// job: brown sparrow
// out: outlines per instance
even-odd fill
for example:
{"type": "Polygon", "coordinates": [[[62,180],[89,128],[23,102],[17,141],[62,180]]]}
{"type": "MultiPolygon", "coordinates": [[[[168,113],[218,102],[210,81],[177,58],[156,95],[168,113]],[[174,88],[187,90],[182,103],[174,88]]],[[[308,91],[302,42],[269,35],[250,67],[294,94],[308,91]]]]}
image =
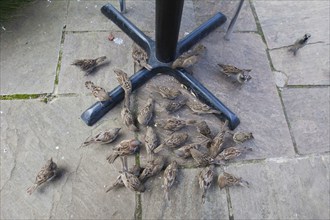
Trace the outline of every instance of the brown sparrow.
{"type": "Polygon", "coordinates": [[[92,91],[92,95],[102,104],[102,102],[106,101],[111,100],[111,98],[105,90],[104,88],[97,86],[95,86],[93,82],[89,81],[86,81],[85,84],[86,88],[92,91]]]}
{"type": "Polygon", "coordinates": [[[164,98],[172,100],[179,96],[181,93],[181,91],[173,88],[172,87],[162,86],[157,86],[151,85],[148,87],[151,87],[154,91],[158,93],[164,98]]]}
{"type": "Polygon", "coordinates": [[[198,62],[199,57],[206,51],[206,47],[204,45],[200,44],[198,44],[192,49],[184,53],[173,62],[172,67],[173,68],[181,67],[186,68],[198,62]]]}
{"type": "Polygon", "coordinates": [[[51,157],[41,169],[38,173],[35,180],[34,185],[30,187],[27,189],[27,193],[31,195],[37,188],[39,186],[56,175],[57,165],[55,162],[54,163],[51,157]]]}
{"type": "Polygon", "coordinates": [[[162,148],[166,146],[172,148],[178,147],[186,142],[189,136],[187,133],[175,133],[173,134],[164,140],[164,142],[155,149],[154,150],[155,153],[157,153],[162,150],[162,148]]]}
{"type": "MultiPolygon", "coordinates": [[[[123,89],[125,93],[125,99],[128,99],[132,91],[132,84],[129,78],[127,73],[119,69],[115,68],[114,71],[116,75],[116,78],[118,82],[123,89]]],[[[129,106],[128,104],[127,106],[129,106]]]]}
{"type": "Polygon", "coordinates": [[[232,186],[238,185],[245,186],[249,186],[249,183],[241,178],[242,177],[236,177],[233,175],[226,172],[224,172],[223,175],[219,176],[218,179],[218,185],[220,189],[222,189],[227,186],[229,187],[232,186]]]}
{"type": "Polygon", "coordinates": [[[123,122],[127,128],[131,131],[136,131],[138,130],[136,126],[134,125],[134,121],[133,116],[131,112],[128,107],[127,107],[124,105],[121,111],[121,117],[123,121],[123,122]]]}
{"type": "Polygon", "coordinates": [[[233,134],[233,138],[234,142],[240,144],[246,141],[254,138],[252,133],[250,132],[236,132],[233,134]]]}
{"type": "Polygon", "coordinates": [[[204,152],[202,152],[194,148],[189,148],[191,155],[195,161],[196,161],[198,165],[203,167],[207,166],[211,164],[215,164],[216,162],[208,153],[204,152]]]}
{"type": "Polygon", "coordinates": [[[197,144],[190,144],[183,146],[176,150],[174,152],[176,156],[184,158],[188,158],[191,157],[190,149],[193,148],[198,149],[199,147],[199,145],[197,144]]]}
{"type": "Polygon", "coordinates": [[[153,115],[154,104],[153,104],[154,102],[152,98],[148,98],[147,103],[140,111],[137,116],[137,119],[140,124],[143,125],[147,126],[151,120],[153,115]]]}
{"type": "Polygon", "coordinates": [[[208,125],[205,121],[201,121],[197,123],[196,122],[196,127],[198,132],[204,136],[208,138],[212,139],[212,136],[211,131],[208,125]]]}
{"type": "MultiPolygon", "coordinates": [[[[107,188],[106,192],[108,192],[112,190],[113,189],[125,186],[123,181],[122,178],[122,174],[120,174],[116,179],[116,180],[111,186],[107,188]]],[[[128,172],[131,174],[135,175],[137,177],[140,175],[141,171],[141,167],[139,165],[135,165],[129,169],[128,172]]]]}
{"type": "Polygon", "coordinates": [[[148,126],[147,129],[145,137],[145,144],[148,156],[149,155],[153,155],[153,150],[159,145],[159,141],[156,133],[153,127],[148,126]]]}
{"type": "Polygon", "coordinates": [[[178,97],[177,99],[173,100],[169,100],[164,106],[165,110],[170,114],[175,112],[182,108],[186,103],[187,102],[187,98],[183,97],[184,98],[180,98],[178,97]]]}
{"type": "Polygon", "coordinates": [[[140,148],[142,144],[139,140],[135,139],[130,139],[132,140],[124,140],[119,143],[113,150],[113,153],[108,156],[107,159],[110,164],[111,164],[115,161],[118,156],[121,156],[132,155],[138,152],[139,152],[140,148]]]}
{"type": "Polygon", "coordinates": [[[168,165],[164,172],[164,191],[165,197],[169,202],[169,196],[168,194],[170,189],[174,183],[175,179],[177,175],[178,169],[178,163],[174,160],[168,165]]]}
{"type": "Polygon", "coordinates": [[[85,71],[86,75],[90,74],[95,68],[106,60],[106,56],[102,56],[95,59],[78,59],[74,61],[71,65],[74,65],[80,67],[81,70],[85,71]]]}
{"type": "Polygon", "coordinates": [[[156,175],[161,171],[164,166],[165,162],[165,161],[164,157],[160,156],[158,156],[148,161],[146,165],[139,178],[140,181],[143,182],[148,178],[156,175]]]}
{"type": "Polygon", "coordinates": [[[221,112],[213,109],[209,106],[208,105],[196,100],[192,101],[190,100],[185,104],[194,112],[192,113],[199,114],[222,114],[221,112]]]}
{"type": "Polygon", "coordinates": [[[231,147],[224,149],[216,158],[216,160],[221,160],[225,161],[237,158],[238,157],[242,154],[240,153],[246,152],[248,150],[252,150],[252,148],[233,147],[231,147]]]}
{"type": "Polygon", "coordinates": [[[248,81],[252,79],[252,78],[249,74],[250,71],[251,73],[251,69],[240,69],[232,65],[220,64],[217,65],[220,67],[220,71],[229,77],[232,76],[236,76],[236,80],[240,83],[243,83],[248,81]]]}
{"type": "Polygon", "coordinates": [[[200,172],[198,177],[199,183],[200,188],[203,190],[202,197],[202,203],[204,204],[205,202],[206,192],[210,187],[213,181],[214,175],[214,167],[215,166],[211,165],[205,168],[200,172]]]}
{"type": "Polygon", "coordinates": [[[146,52],[136,44],[133,44],[133,48],[132,57],[134,61],[138,66],[146,68],[147,70],[151,70],[152,68],[153,67],[148,64],[148,56],[146,52]]]}
{"type": "Polygon", "coordinates": [[[191,125],[196,123],[196,121],[194,120],[182,120],[174,118],[169,118],[171,119],[164,120],[160,120],[155,123],[155,127],[160,127],[166,130],[173,131],[171,132],[177,131],[188,125],[191,125]]]}
{"type": "Polygon", "coordinates": [[[145,187],[144,186],[141,182],[138,177],[133,174],[129,172],[128,173],[127,166],[127,157],[122,158],[121,156],[121,160],[123,165],[123,171],[121,175],[121,178],[126,188],[127,188],[135,192],[143,192],[145,191],[145,187]]]}
{"type": "Polygon", "coordinates": [[[210,155],[213,159],[214,158],[222,151],[222,149],[225,139],[225,135],[228,129],[228,121],[227,119],[222,127],[221,131],[217,134],[211,142],[210,145],[210,155]]]}
{"type": "Polygon", "coordinates": [[[86,146],[92,143],[96,143],[107,144],[113,142],[117,137],[121,128],[113,128],[115,129],[111,129],[104,131],[99,132],[98,134],[91,138],[86,140],[83,144],[82,146],[86,146]]]}
{"type": "Polygon", "coordinates": [[[308,41],[311,36],[311,34],[307,33],[303,36],[303,37],[297,40],[296,41],[289,49],[288,51],[294,53],[292,54],[296,55],[297,51],[306,45],[308,41]]]}

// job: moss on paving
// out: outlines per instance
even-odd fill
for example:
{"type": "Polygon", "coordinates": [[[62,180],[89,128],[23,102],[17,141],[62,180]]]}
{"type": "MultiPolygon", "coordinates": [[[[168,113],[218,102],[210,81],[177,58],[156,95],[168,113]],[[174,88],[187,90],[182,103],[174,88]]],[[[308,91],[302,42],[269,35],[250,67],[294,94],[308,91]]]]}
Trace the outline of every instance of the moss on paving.
{"type": "Polygon", "coordinates": [[[12,95],[0,95],[0,100],[14,100],[29,99],[36,99],[42,96],[43,95],[37,94],[14,94],[12,95]]]}

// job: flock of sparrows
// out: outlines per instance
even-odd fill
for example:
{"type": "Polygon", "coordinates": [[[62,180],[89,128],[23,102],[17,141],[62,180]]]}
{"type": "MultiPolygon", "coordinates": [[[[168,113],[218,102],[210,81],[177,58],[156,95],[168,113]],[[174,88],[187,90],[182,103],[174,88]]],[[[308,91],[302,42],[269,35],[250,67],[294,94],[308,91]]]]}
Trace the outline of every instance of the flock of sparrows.
{"type": "MultiPolygon", "coordinates": [[[[228,121],[223,125],[222,129],[217,135],[213,136],[211,130],[208,125],[204,120],[180,119],[170,116],[171,115],[185,106],[195,114],[201,115],[206,114],[220,114],[222,113],[201,102],[183,94],[183,91],[171,87],[150,85],[149,87],[152,91],[160,96],[163,110],[169,115],[166,119],[159,119],[154,123],[152,122],[155,114],[155,104],[156,100],[150,96],[146,101],[145,105],[140,107],[135,119],[131,109],[132,97],[132,85],[127,73],[115,67],[114,72],[119,85],[123,88],[125,95],[121,113],[122,123],[127,130],[138,132],[142,131],[138,127],[146,127],[144,142],[134,138],[123,140],[116,146],[112,148],[112,153],[105,158],[111,164],[120,158],[122,165],[122,169],[113,184],[106,189],[106,192],[119,187],[125,187],[136,192],[145,192],[145,188],[144,183],[150,178],[158,174],[164,169],[164,193],[166,198],[169,199],[169,192],[176,179],[180,165],[176,160],[171,160],[162,155],[161,151],[167,150],[172,151],[176,157],[184,159],[192,158],[199,167],[207,167],[201,171],[198,176],[198,181],[200,186],[203,191],[203,203],[205,199],[206,190],[210,187],[214,174],[213,166],[223,164],[227,161],[235,158],[248,149],[235,146],[223,149],[223,146],[226,134],[230,134],[236,143],[241,143],[254,137],[250,132],[241,132],[231,133],[227,127],[228,121]],[[145,147],[148,157],[147,163],[143,168],[137,165],[128,168],[127,161],[127,157],[138,153],[143,146],[145,147]],[[188,126],[194,126],[202,139],[199,143],[195,143],[185,144],[191,135],[186,132],[180,132],[180,130],[188,126]],[[161,143],[157,130],[160,129],[166,131],[168,135],[161,143]]],[[[81,147],[93,144],[108,144],[114,142],[123,128],[114,128],[102,131],[84,141],[81,147]]],[[[38,174],[34,185],[28,191],[30,194],[40,185],[45,182],[56,174],[57,165],[51,159],[41,170],[38,174]]],[[[186,67],[193,64],[191,61],[196,59],[205,49],[204,45],[199,45],[186,53],[172,64],[175,67],[186,67]],[[187,63],[185,59],[191,59],[187,63]]],[[[112,99],[108,93],[102,88],[87,80],[85,83],[86,88],[92,91],[93,96],[101,103],[112,99]]],[[[76,60],[73,64],[79,66],[88,74],[106,59],[104,56],[96,59],[81,61],[76,60]]],[[[229,186],[243,184],[243,180],[225,172],[224,175],[218,177],[219,188],[229,186]]],[[[143,50],[134,45],[133,54],[134,62],[141,67],[150,68],[147,63],[147,55],[143,50]]],[[[230,69],[231,72],[244,73],[236,69],[230,69]]],[[[229,73],[228,67],[224,71],[229,73]]]]}
{"type": "MultiPolygon", "coordinates": [[[[228,121],[226,121],[217,135],[213,136],[208,124],[203,120],[185,120],[172,117],[167,119],[159,120],[152,126],[151,122],[154,116],[154,99],[150,97],[138,113],[136,118],[139,124],[146,127],[144,143],[135,138],[121,141],[117,146],[113,147],[113,151],[106,159],[111,164],[119,157],[122,163],[122,169],[115,181],[106,191],[107,192],[118,187],[125,187],[135,192],[145,192],[144,181],[158,174],[165,168],[163,176],[165,197],[169,200],[169,191],[175,181],[180,166],[176,160],[169,161],[159,153],[164,149],[173,150],[176,157],[187,159],[192,157],[198,166],[204,167],[198,175],[198,182],[202,191],[202,202],[205,203],[206,192],[213,182],[215,165],[223,165],[226,161],[234,159],[252,148],[236,146],[224,148],[226,134],[230,134],[235,143],[240,144],[254,137],[251,132],[233,132],[228,130],[228,121]],[[143,168],[138,165],[128,168],[127,161],[127,156],[137,154],[144,144],[149,159],[143,168]],[[195,126],[202,140],[201,142],[184,145],[190,136],[187,132],[177,132],[187,126],[195,126]],[[160,143],[157,133],[155,128],[167,130],[171,134],[160,143]]],[[[203,103],[184,96],[180,90],[164,86],[150,86],[152,90],[168,101],[162,106],[169,115],[186,106],[195,114],[222,114],[203,103]]],[[[127,74],[119,69],[114,69],[117,81],[126,93],[121,113],[122,122],[128,130],[138,132],[139,130],[135,123],[130,104],[131,102],[132,85],[127,74]]],[[[30,195],[41,185],[54,177],[57,170],[57,164],[50,158],[37,174],[34,184],[26,190],[30,195]]],[[[185,53],[172,63],[173,68],[181,67],[186,68],[196,63],[199,57],[206,49],[203,45],[199,44],[191,50],[185,53]]],[[[93,144],[108,144],[116,140],[122,128],[113,128],[101,132],[85,141],[82,146],[93,144]]],[[[220,71],[228,76],[234,76],[238,82],[243,83],[250,80],[249,69],[240,69],[232,65],[218,64],[220,71]]],[[[234,185],[249,186],[248,182],[227,172],[223,172],[218,178],[218,185],[220,189],[234,185]]],[[[95,59],[88,59],[76,60],[71,64],[78,66],[87,74],[92,73],[94,69],[105,61],[107,57],[103,56],[95,59]]],[[[134,44],[132,56],[135,64],[148,69],[153,68],[147,63],[148,57],[145,51],[134,44]]],[[[105,89],[95,85],[90,81],[86,81],[85,86],[92,91],[92,95],[100,102],[111,100],[111,98],[105,89]]],[[[305,46],[311,35],[306,33],[302,39],[298,39],[289,49],[295,56],[299,49],[305,46]]]]}

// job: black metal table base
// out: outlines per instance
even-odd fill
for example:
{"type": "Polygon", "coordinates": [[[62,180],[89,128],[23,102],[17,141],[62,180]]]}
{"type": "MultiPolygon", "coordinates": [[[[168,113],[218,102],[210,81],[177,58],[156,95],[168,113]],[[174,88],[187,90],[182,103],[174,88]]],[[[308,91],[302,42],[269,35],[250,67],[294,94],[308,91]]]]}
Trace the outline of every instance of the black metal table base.
{"type": "MultiPolygon", "coordinates": [[[[177,39],[180,26],[183,4],[184,0],[156,0],[156,41],[152,40],[141,31],[110,4],[105,5],[101,9],[102,13],[111,20],[128,35],[131,39],[148,53],[149,57],[149,64],[153,67],[150,71],[143,68],[139,71],[130,77],[132,83],[133,91],[145,83],[150,79],[160,73],[168,74],[176,78],[179,82],[183,84],[197,96],[200,100],[223,113],[218,117],[229,120],[229,125],[230,129],[235,129],[240,122],[237,116],[210,92],[197,80],[185,70],[181,68],[177,69],[172,69],[171,64],[175,59],[188,50],[195,44],[208,34],[221,25],[226,21],[226,17],[219,12],[206,22],[178,42],[177,39]],[[164,12],[171,10],[170,16],[164,12]]],[[[109,111],[124,99],[124,90],[119,85],[109,93],[113,100],[102,103],[98,102],[85,111],[81,116],[82,120],[89,126],[93,125],[109,111]]]]}

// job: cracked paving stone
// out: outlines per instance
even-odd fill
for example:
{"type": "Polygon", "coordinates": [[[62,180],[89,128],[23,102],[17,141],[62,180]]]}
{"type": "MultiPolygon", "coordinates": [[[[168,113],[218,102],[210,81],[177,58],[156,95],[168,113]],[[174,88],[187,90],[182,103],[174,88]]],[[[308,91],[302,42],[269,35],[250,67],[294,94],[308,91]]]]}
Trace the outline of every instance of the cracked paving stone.
{"type": "Polygon", "coordinates": [[[307,157],[297,158],[279,158],[269,159],[259,163],[235,165],[231,165],[225,168],[225,171],[242,178],[250,183],[249,188],[245,187],[234,186],[229,188],[231,201],[233,209],[234,219],[327,219],[330,217],[329,208],[329,168],[330,159],[328,154],[324,155],[312,155],[307,157]]]}
{"type": "Polygon", "coordinates": [[[327,152],[330,146],[329,142],[330,138],[329,119],[330,111],[329,92],[329,88],[287,88],[282,91],[282,96],[286,111],[293,135],[297,145],[297,149],[299,153],[303,154],[327,152]]]}
{"type": "Polygon", "coordinates": [[[142,219],[228,219],[228,211],[226,193],[220,192],[216,184],[216,177],[211,187],[207,192],[205,204],[201,204],[201,197],[202,191],[199,187],[197,176],[202,169],[179,169],[178,177],[169,194],[170,198],[169,203],[164,197],[164,191],[162,187],[163,181],[162,174],[148,180],[146,184],[148,190],[141,195],[142,205],[142,219]]]}
{"type": "Polygon", "coordinates": [[[316,44],[309,44],[304,47],[298,51],[296,56],[288,52],[288,48],[277,49],[269,51],[275,69],[284,72],[288,77],[288,85],[330,85],[330,48],[329,44],[321,43],[316,44]]]}
{"type": "MultiPolygon", "coordinates": [[[[93,145],[83,148],[79,148],[82,142],[91,135],[95,135],[98,131],[108,128],[123,126],[119,117],[120,108],[118,107],[112,110],[112,114],[108,114],[98,123],[93,127],[87,127],[80,118],[81,112],[95,100],[90,95],[80,97],[60,97],[47,104],[37,100],[23,100],[1,101],[1,133],[0,137],[1,145],[1,152],[7,148],[7,153],[1,153],[1,219],[19,219],[23,218],[34,219],[44,219],[48,218],[61,219],[67,219],[71,218],[80,219],[133,218],[135,206],[135,194],[123,188],[105,194],[105,186],[111,184],[116,178],[121,167],[120,160],[116,161],[113,165],[109,165],[105,158],[111,151],[112,146],[117,144],[122,140],[135,136],[123,129],[121,134],[113,144],[103,145],[93,145]],[[31,196],[26,193],[27,188],[32,185],[39,170],[50,157],[57,163],[59,172],[53,180],[42,185],[31,196]]],[[[129,164],[135,161],[135,157],[129,157],[129,164]]]]}
{"type": "MultiPolygon", "coordinates": [[[[220,30],[226,31],[230,23],[230,22],[236,11],[239,1],[225,0],[227,1],[210,0],[204,1],[206,0],[193,0],[197,23],[199,25],[206,21],[213,15],[218,12],[223,13],[227,18],[226,23],[221,26],[220,30]]],[[[245,1],[235,24],[234,31],[257,31],[257,29],[250,5],[249,1],[245,1]]]]}
{"type": "Polygon", "coordinates": [[[302,37],[306,33],[310,33],[312,36],[309,42],[315,42],[322,41],[328,44],[329,42],[329,6],[330,8],[328,1],[319,0],[295,1],[271,1],[257,0],[252,2],[256,9],[256,12],[258,17],[264,34],[269,48],[277,48],[293,44],[297,39],[302,37]]]}
{"type": "Polygon", "coordinates": [[[62,33],[62,29],[65,23],[65,18],[67,1],[52,1],[51,3],[44,1],[36,1],[18,10],[16,16],[12,19],[1,24],[7,29],[5,31],[1,29],[1,46],[0,44],[1,57],[0,64],[1,68],[0,95],[13,94],[30,94],[51,93],[53,88],[59,53],[62,33]]]}

